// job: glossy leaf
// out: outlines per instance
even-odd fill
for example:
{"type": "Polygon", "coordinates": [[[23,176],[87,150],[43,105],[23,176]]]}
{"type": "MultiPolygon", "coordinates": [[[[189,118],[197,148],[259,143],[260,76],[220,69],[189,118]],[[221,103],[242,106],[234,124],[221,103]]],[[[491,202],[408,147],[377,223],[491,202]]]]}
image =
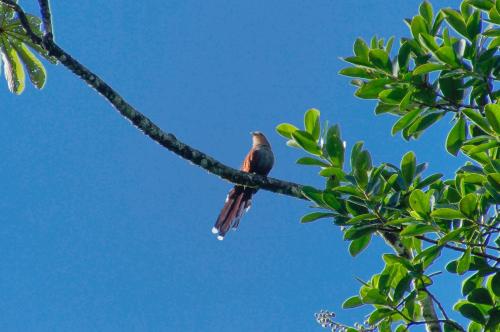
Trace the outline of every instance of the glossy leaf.
{"type": "Polygon", "coordinates": [[[323,218],[328,218],[333,217],[336,215],[331,213],[318,212],[314,212],[303,216],[300,221],[302,223],[308,223],[323,218]]]}
{"type": "Polygon", "coordinates": [[[305,131],[297,130],[292,133],[292,137],[298,145],[306,151],[312,154],[317,155],[321,155],[321,150],[314,139],[312,135],[305,131]]]}
{"type": "Polygon", "coordinates": [[[437,218],[450,220],[455,219],[462,219],[466,217],[459,211],[454,209],[448,208],[439,208],[432,211],[431,214],[432,217],[437,218]]]}
{"type": "Polygon", "coordinates": [[[344,144],[340,136],[340,129],[336,124],[335,126],[331,126],[328,130],[326,138],[326,143],[325,145],[328,156],[333,166],[342,168],[344,161],[345,149],[344,144]]]}
{"type": "Polygon", "coordinates": [[[450,8],[446,8],[441,10],[444,12],[446,21],[448,22],[453,29],[465,37],[467,37],[467,33],[466,24],[464,19],[461,13],[457,12],[457,11],[450,8]]]}
{"type": "Polygon", "coordinates": [[[414,109],[403,116],[396,122],[392,128],[391,133],[393,135],[407,127],[412,124],[412,123],[417,117],[420,113],[422,109],[414,109]]]}
{"type": "Polygon", "coordinates": [[[373,49],[369,51],[369,60],[374,66],[387,72],[392,72],[392,64],[388,54],[384,50],[378,49],[373,49]]]}
{"type": "Polygon", "coordinates": [[[292,133],[293,133],[298,130],[298,128],[291,124],[285,123],[281,123],[283,124],[279,124],[276,128],[276,131],[282,136],[286,138],[291,139],[292,137],[292,133]]]}
{"type": "Polygon", "coordinates": [[[434,232],[436,231],[433,226],[422,224],[411,224],[402,230],[400,234],[402,236],[415,236],[425,234],[430,232],[434,232]]]}
{"type": "Polygon", "coordinates": [[[352,241],[349,246],[349,251],[350,255],[354,257],[355,256],[357,255],[362,251],[369,245],[371,238],[371,234],[368,234],[352,241]]]}
{"type": "Polygon", "coordinates": [[[487,120],[478,112],[474,110],[469,108],[466,108],[461,111],[469,118],[469,119],[483,130],[488,133],[492,133],[491,129],[487,120]]]}
{"type": "Polygon", "coordinates": [[[318,159],[310,157],[302,157],[297,160],[296,163],[302,165],[308,165],[326,167],[332,166],[318,159]]]}
{"type": "Polygon", "coordinates": [[[459,275],[461,275],[468,271],[469,267],[470,267],[471,257],[471,251],[470,247],[466,249],[466,250],[458,260],[457,262],[457,266],[456,270],[459,275]]]}
{"type": "Polygon", "coordinates": [[[416,159],[415,155],[413,151],[410,151],[404,155],[401,161],[401,165],[400,166],[402,175],[407,185],[411,184],[415,175],[416,169],[416,159]]]}
{"type": "Polygon", "coordinates": [[[460,150],[461,147],[466,139],[467,135],[467,131],[466,122],[461,116],[450,131],[447,137],[446,142],[446,148],[449,153],[456,156],[460,150]]]}
{"type": "Polygon", "coordinates": [[[481,310],[475,305],[470,303],[466,303],[462,305],[461,305],[458,310],[463,316],[476,322],[482,324],[484,324],[486,320],[485,320],[484,316],[481,312],[481,310]]]}
{"type": "Polygon", "coordinates": [[[12,46],[6,36],[0,38],[1,46],[1,52],[2,58],[4,65],[4,74],[8,84],[9,89],[11,92],[19,95],[24,91],[25,85],[25,73],[21,61],[17,52],[12,46]]]}
{"type": "Polygon", "coordinates": [[[414,69],[413,74],[414,75],[420,75],[429,73],[434,71],[443,70],[447,68],[445,65],[434,63],[425,63],[427,64],[423,64],[414,69]]]}
{"type": "Polygon", "coordinates": [[[430,212],[431,209],[429,197],[425,193],[418,189],[415,189],[411,194],[409,198],[409,201],[411,208],[421,216],[425,218],[430,212]]]}
{"type": "Polygon", "coordinates": [[[492,305],[493,301],[488,290],[485,288],[477,288],[473,290],[470,293],[467,298],[469,302],[480,304],[492,305]]]}
{"type": "Polygon", "coordinates": [[[358,296],[353,296],[344,301],[343,305],[342,303],[342,308],[345,309],[353,308],[358,307],[363,305],[363,302],[362,302],[360,297],[358,296]]]}
{"type": "Polygon", "coordinates": [[[316,141],[319,139],[320,131],[320,124],[319,120],[320,116],[320,112],[316,109],[310,109],[305,113],[304,120],[304,127],[307,132],[311,135],[314,141],[316,141]]]}
{"type": "Polygon", "coordinates": [[[489,124],[496,133],[496,134],[500,135],[500,105],[496,104],[489,104],[485,106],[485,113],[489,124]]]}

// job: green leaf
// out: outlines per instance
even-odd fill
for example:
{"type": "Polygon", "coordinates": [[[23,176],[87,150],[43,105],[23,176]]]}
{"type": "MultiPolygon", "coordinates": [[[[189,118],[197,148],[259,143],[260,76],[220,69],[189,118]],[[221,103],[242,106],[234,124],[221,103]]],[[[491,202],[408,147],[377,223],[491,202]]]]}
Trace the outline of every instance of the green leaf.
{"type": "Polygon", "coordinates": [[[500,192],[500,173],[492,173],[487,176],[487,180],[494,190],[500,192]]]}
{"type": "Polygon", "coordinates": [[[427,248],[421,252],[414,258],[414,262],[422,261],[424,265],[424,269],[425,269],[431,265],[440,255],[441,254],[442,246],[438,245],[434,245],[427,248]]]}
{"type": "Polygon", "coordinates": [[[424,64],[423,64],[414,69],[413,74],[413,75],[417,76],[418,75],[426,74],[430,72],[446,69],[447,68],[445,65],[434,63],[426,63],[424,64]]]}
{"type": "Polygon", "coordinates": [[[493,305],[493,301],[490,295],[490,294],[486,288],[477,288],[473,290],[470,293],[467,298],[469,302],[480,304],[493,305]]]}
{"type": "Polygon", "coordinates": [[[415,270],[413,265],[408,259],[392,254],[382,254],[384,262],[390,265],[390,264],[394,264],[396,263],[400,264],[406,268],[407,270],[411,271],[415,270]]]}
{"type": "Polygon", "coordinates": [[[460,102],[464,97],[464,83],[463,78],[460,78],[449,76],[450,72],[446,70],[443,70],[440,75],[438,82],[439,82],[439,86],[443,94],[446,98],[451,100],[455,102],[460,102]]]}
{"type": "Polygon", "coordinates": [[[365,41],[361,38],[357,38],[354,44],[353,50],[355,55],[359,57],[364,59],[368,59],[369,48],[365,41]]]}
{"type": "Polygon", "coordinates": [[[391,133],[393,135],[407,127],[412,124],[412,123],[420,113],[422,109],[414,109],[403,116],[396,122],[392,128],[391,133]]]}
{"type": "Polygon", "coordinates": [[[478,126],[484,131],[489,134],[493,135],[492,131],[487,120],[480,113],[475,111],[475,110],[468,108],[466,108],[461,111],[472,121],[472,122],[478,126]]]}
{"type": "Polygon", "coordinates": [[[426,0],[422,2],[419,8],[419,12],[422,17],[424,18],[427,23],[428,26],[431,26],[433,21],[433,9],[431,3],[428,1],[426,0]]]}
{"type": "Polygon", "coordinates": [[[443,174],[439,173],[438,173],[431,175],[418,183],[415,187],[417,189],[421,189],[434,183],[443,177],[443,174]]]}
{"type": "Polygon", "coordinates": [[[403,296],[405,292],[409,291],[411,286],[412,276],[409,274],[405,274],[397,284],[394,291],[394,299],[395,301],[399,301],[403,296]]]}
{"type": "Polygon", "coordinates": [[[21,61],[17,52],[12,46],[9,41],[7,37],[2,37],[1,40],[0,50],[2,55],[2,59],[4,64],[4,74],[8,84],[9,89],[11,92],[19,95],[24,91],[25,85],[25,73],[21,61]]]}
{"type": "Polygon", "coordinates": [[[500,297],[500,272],[498,272],[489,278],[488,283],[488,287],[491,291],[496,297],[500,297]]]}
{"type": "Polygon", "coordinates": [[[486,118],[487,119],[489,124],[498,135],[500,135],[500,105],[496,104],[489,104],[485,106],[485,110],[486,118]]]}
{"type": "Polygon", "coordinates": [[[304,120],[304,127],[307,132],[311,135],[314,141],[316,141],[319,139],[320,131],[320,123],[319,119],[320,115],[320,111],[316,109],[310,109],[305,113],[304,120]]]}
{"type": "Polygon", "coordinates": [[[370,220],[376,220],[377,218],[377,216],[373,214],[369,213],[365,214],[358,215],[350,219],[349,220],[347,223],[348,225],[352,225],[357,223],[361,221],[370,220]]]}
{"type": "Polygon", "coordinates": [[[471,258],[471,250],[469,246],[460,258],[458,259],[457,264],[457,268],[456,270],[459,275],[461,275],[468,271],[470,266],[471,258]]]}
{"type": "Polygon", "coordinates": [[[432,217],[437,218],[449,220],[456,219],[463,219],[466,217],[459,211],[454,209],[448,208],[439,208],[432,211],[431,214],[432,217]]]}
{"type": "Polygon", "coordinates": [[[355,256],[357,255],[362,251],[369,245],[371,238],[371,233],[367,235],[363,236],[352,241],[349,246],[349,251],[350,255],[354,257],[355,256]]]}
{"type": "Polygon", "coordinates": [[[353,296],[344,301],[343,305],[342,303],[342,308],[344,309],[348,309],[358,307],[363,305],[363,302],[362,302],[360,297],[358,296],[353,296]]]}
{"type": "Polygon", "coordinates": [[[319,219],[322,218],[334,217],[336,215],[332,213],[317,212],[313,212],[303,216],[300,221],[302,223],[308,223],[319,219]]]}
{"type": "Polygon", "coordinates": [[[429,51],[434,52],[438,50],[440,46],[437,43],[435,39],[435,37],[425,33],[421,33],[419,37],[419,40],[422,45],[422,46],[426,47],[429,51]]]}
{"type": "Polygon", "coordinates": [[[298,128],[291,124],[285,123],[281,123],[283,124],[279,124],[276,128],[276,131],[282,136],[288,139],[291,139],[292,137],[292,133],[298,130],[298,128]]]}
{"type": "Polygon", "coordinates": [[[46,73],[45,69],[43,65],[37,57],[27,48],[25,44],[15,41],[17,42],[12,42],[12,45],[15,49],[20,57],[22,61],[25,65],[29,75],[31,81],[35,86],[36,88],[41,89],[44,87],[46,80],[46,73]]]}
{"type": "Polygon", "coordinates": [[[426,21],[422,16],[418,15],[414,16],[411,22],[411,26],[410,26],[412,34],[414,38],[414,39],[418,40],[419,35],[422,33],[429,33],[428,26],[426,21]]]}
{"type": "Polygon", "coordinates": [[[481,31],[481,23],[482,25],[480,13],[479,11],[474,11],[474,12],[468,19],[466,24],[466,28],[468,36],[471,41],[475,39],[475,38],[481,31]]]}
{"type": "Polygon", "coordinates": [[[411,224],[402,230],[400,234],[402,236],[415,236],[420,235],[431,232],[435,232],[436,231],[433,226],[422,224],[411,224]]]}
{"type": "Polygon", "coordinates": [[[466,304],[461,305],[458,310],[463,316],[476,322],[482,324],[484,324],[486,321],[481,311],[478,307],[473,304],[469,303],[464,303],[466,304]]]}
{"type": "Polygon", "coordinates": [[[469,4],[479,9],[481,9],[487,11],[494,7],[494,0],[467,0],[469,4]]]}
{"type": "Polygon", "coordinates": [[[323,193],[323,200],[327,205],[327,206],[336,211],[342,209],[342,205],[339,200],[335,196],[333,192],[326,191],[324,192],[323,193]]]}
{"type": "Polygon", "coordinates": [[[311,134],[305,131],[297,130],[296,131],[292,133],[292,137],[298,145],[306,151],[312,154],[320,156],[322,152],[320,148],[311,134]]]}
{"type": "Polygon", "coordinates": [[[461,228],[460,228],[449,232],[438,241],[438,245],[443,245],[451,241],[453,241],[457,240],[461,238],[461,235],[464,230],[461,228]]]}
{"type": "Polygon", "coordinates": [[[436,113],[431,113],[426,115],[422,117],[419,116],[411,125],[408,129],[408,133],[412,136],[417,136],[438,121],[444,116],[444,112],[434,112],[436,113]]]}
{"type": "Polygon", "coordinates": [[[368,319],[368,324],[373,325],[380,322],[380,321],[396,312],[392,309],[386,308],[378,308],[371,313],[368,319]]]}
{"type": "Polygon", "coordinates": [[[478,153],[484,152],[493,148],[496,148],[500,146],[500,142],[499,142],[495,140],[492,140],[482,144],[474,146],[466,145],[463,147],[465,152],[470,156],[471,156],[478,153]]]}
{"type": "Polygon", "coordinates": [[[356,161],[359,155],[362,150],[364,142],[360,141],[356,142],[351,151],[350,162],[351,169],[354,169],[355,167],[356,161]]]}
{"type": "Polygon", "coordinates": [[[441,9],[443,13],[444,11],[446,21],[448,22],[453,29],[465,37],[468,37],[467,33],[466,24],[464,19],[462,15],[457,11],[450,8],[441,9]]]}
{"type": "Polygon", "coordinates": [[[387,72],[392,73],[392,64],[388,54],[384,50],[378,49],[373,49],[369,51],[369,60],[374,66],[387,72]]]}
{"type": "Polygon", "coordinates": [[[306,186],[302,187],[302,192],[306,198],[315,203],[319,206],[321,207],[325,207],[325,204],[323,200],[323,193],[322,191],[312,187],[306,186]]]}
{"type": "Polygon", "coordinates": [[[450,131],[447,137],[446,142],[446,148],[449,153],[456,156],[460,150],[460,149],[467,137],[467,132],[466,121],[461,116],[450,131]]]}
{"type": "Polygon", "coordinates": [[[411,184],[415,175],[416,169],[416,159],[415,155],[413,151],[410,151],[403,156],[400,166],[403,179],[404,179],[407,185],[411,184]]]}
{"type": "Polygon", "coordinates": [[[373,77],[373,76],[369,71],[368,69],[359,67],[348,67],[340,70],[339,73],[341,75],[347,76],[349,77],[366,78],[368,79],[373,77]]]}
{"type": "Polygon", "coordinates": [[[308,165],[325,167],[329,167],[332,166],[322,161],[315,158],[309,157],[302,157],[297,160],[296,163],[302,165],[308,165]]]}
{"type": "Polygon", "coordinates": [[[368,304],[386,304],[387,302],[387,298],[383,295],[376,289],[370,289],[362,298],[363,303],[368,304]]]}
{"type": "Polygon", "coordinates": [[[470,193],[465,196],[460,200],[459,204],[459,208],[462,213],[466,216],[472,219],[477,209],[477,199],[478,199],[475,193],[470,193]]]}
{"type": "Polygon", "coordinates": [[[409,63],[411,51],[411,47],[409,43],[408,42],[404,42],[401,46],[398,53],[398,60],[399,68],[404,71],[407,71],[407,68],[409,63]]]}
{"type": "Polygon", "coordinates": [[[331,126],[328,130],[326,138],[326,143],[325,147],[328,154],[330,160],[333,166],[342,168],[343,167],[345,151],[344,144],[340,136],[340,129],[337,124],[336,126],[331,126]]]}
{"type": "Polygon", "coordinates": [[[442,46],[437,50],[436,49],[435,54],[438,59],[449,65],[453,67],[457,67],[459,66],[459,62],[457,56],[454,51],[452,47],[448,46],[442,46]]]}
{"type": "Polygon", "coordinates": [[[420,215],[420,216],[425,218],[425,217],[429,215],[431,209],[429,196],[425,194],[425,193],[418,189],[416,189],[410,194],[409,201],[411,208],[420,215]]]}
{"type": "MultiPolygon", "coordinates": [[[[479,271],[464,280],[462,283],[462,292],[463,296],[466,296],[475,289],[479,287],[483,284],[484,278],[479,271]]],[[[456,266],[455,269],[456,271],[456,266]]]]}
{"type": "Polygon", "coordinates": [[[347,240],[355,240],[370,234],[376,231],[377,227],[373,225],[367,225],[365,226],[354,226],[345,231],[344,235],[344,239],[347,240]]]}
{"type": "Polygon", "coordinates": [[[391,82],[391,80],[386,78],[383,78],[379,79],[374,79],[367,82],[362,85],[355,93],[356,96],[363,99],[377,99],[380,92],[384,90],[386,85],[391,82]]]}

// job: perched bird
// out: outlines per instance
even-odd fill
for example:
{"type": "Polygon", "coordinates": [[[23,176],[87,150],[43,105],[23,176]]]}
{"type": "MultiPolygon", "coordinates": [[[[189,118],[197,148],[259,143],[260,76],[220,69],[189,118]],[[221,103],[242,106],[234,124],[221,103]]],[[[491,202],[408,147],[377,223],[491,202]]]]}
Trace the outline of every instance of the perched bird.
{"type": "MultiPolygon", "coordinates": [[[[252,196],[256,193],[257,189],[238,185],[236,185],[228,194],[224,205],[211,232],[217,235],[217,239],[222,240],[230,228],[236,229],[243,214],[250,208],[252,196]]],[[[270,171],[274,163],[274,156],[269,143],[265,136],[260,132],[251,132],[253,144],[251,149],[244,160],[240,170],[249,173],[255,173],[261,175],[267,175],[270,171]]]]}

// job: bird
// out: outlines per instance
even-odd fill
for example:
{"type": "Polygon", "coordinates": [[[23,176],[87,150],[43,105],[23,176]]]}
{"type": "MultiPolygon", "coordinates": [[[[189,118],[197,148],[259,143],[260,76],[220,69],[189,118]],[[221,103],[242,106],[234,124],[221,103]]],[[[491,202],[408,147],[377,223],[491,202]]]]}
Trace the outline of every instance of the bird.
{"type": "MultiPolygon", "coordinates": [[[[224,205],[212,229],[212,233],[216,235],[218,240],[223,240],[227,233],[231,228],[236,229],[239,225],[240,220],[244,213],[248,211],[251,205],[252,196],[256,193],[258,189],[239,185],[235,185],[228,194],[224,205]]],[[[274,155],[272,151],[271,146],[264,134],[258,131],[250,132],[252,136],[252,147],[246,156],[240,169],[242,171],[267,176],[274,165],[274,155]]]]}

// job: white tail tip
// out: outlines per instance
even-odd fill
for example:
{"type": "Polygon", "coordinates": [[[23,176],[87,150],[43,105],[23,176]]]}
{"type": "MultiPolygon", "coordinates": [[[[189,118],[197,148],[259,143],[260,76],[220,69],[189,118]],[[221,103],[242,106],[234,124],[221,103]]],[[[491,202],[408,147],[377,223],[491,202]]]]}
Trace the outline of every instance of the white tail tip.
{"type": "Polygon", "coordinates": [[[217,228],[215,227],[213,227],[211,231],[213,235],[214,234],[218,234],[219,232],[217,228]]]}
{"type": "Polygon", "coordinates": [[[218,238],[217,239],[220,241],[221,241],[225,238],[224,237],[220,235],[216,237],[218,238]]]}

